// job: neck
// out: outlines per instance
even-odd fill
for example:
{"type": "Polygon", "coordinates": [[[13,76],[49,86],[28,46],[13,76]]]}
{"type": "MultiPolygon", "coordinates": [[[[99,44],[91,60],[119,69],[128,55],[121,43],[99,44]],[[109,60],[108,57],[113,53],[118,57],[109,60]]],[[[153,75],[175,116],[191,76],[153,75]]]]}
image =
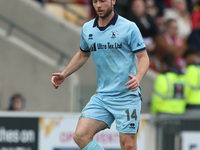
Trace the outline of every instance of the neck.
{"type": "Polygon", "coordinates": [[[105,27],[107,24],[108,26],[108,24],[112,19],[115,13],[114,12],[113,10],[108,16],[104,18],[100,17],[98,19],[98,23],[100,27],[105,27]]]}

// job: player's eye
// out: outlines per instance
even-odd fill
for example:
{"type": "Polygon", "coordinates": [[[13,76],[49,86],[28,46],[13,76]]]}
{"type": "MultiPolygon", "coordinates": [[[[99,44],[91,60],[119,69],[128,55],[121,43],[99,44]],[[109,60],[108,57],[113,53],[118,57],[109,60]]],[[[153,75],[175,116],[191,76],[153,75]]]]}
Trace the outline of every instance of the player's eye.
{"type": "Polygon", "coordinates": [[[97,3],[97,0],[93,0],[93,3],[97,3]]]}

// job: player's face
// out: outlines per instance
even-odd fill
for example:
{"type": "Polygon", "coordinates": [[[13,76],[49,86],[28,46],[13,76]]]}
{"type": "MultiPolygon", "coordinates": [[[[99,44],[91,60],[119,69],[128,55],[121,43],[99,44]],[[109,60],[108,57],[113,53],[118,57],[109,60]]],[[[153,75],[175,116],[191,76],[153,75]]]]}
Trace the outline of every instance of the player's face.
{"type": "Polygon", "coordinates": [[[100,18],[105,18],[113,11],[113,7],[116,1],[117,0],[93,0],[93,6],[97,14],[100,18]]]}

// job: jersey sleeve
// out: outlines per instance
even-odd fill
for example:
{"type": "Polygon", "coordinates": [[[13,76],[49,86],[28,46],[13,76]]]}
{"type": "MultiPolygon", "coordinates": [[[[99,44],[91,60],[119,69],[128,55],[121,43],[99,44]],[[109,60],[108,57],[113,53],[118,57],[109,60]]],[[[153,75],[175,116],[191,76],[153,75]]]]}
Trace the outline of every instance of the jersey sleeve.
{"type": "Polygon", "coordinates": [[[82,29],[81,35],[81,39],[80,43],[81,41],[80,45],[80,49],[85,52],[90,52],[90,50],[87,43],[85,39],[84,33],[83,29],[84,31],[84,26],[82,29]]]}
{"type": "Polygon", "coordinates": [[[130,46],[131,50],[135,53],[136,53],[146,50],[146,47],[143,40],[142,36],[138,28],[135,23],[132,23],[128,30],[128,43],[130,46]]]}

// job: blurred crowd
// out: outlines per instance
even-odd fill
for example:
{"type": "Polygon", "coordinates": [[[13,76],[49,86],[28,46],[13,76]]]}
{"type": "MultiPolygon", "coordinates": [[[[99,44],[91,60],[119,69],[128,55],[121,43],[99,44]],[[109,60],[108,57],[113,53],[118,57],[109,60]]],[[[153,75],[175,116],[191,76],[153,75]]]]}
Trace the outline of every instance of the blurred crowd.
{"type": "Polygon", "coordinates": [[[132,0],[130,4],[130,9],[126,12],[125,17],[130,20],[135,22],[139,28],[141,32],[145,42],[150,59],[150,68],[155,71],[161,73],[165,71],[168,66],[167,65],[164,60],[165,55],[174,55],[175,65],[183,71],[185,71],[186,67],[186,63],[183,57],[187,50],[192,47],[200,51],[199,40],[200,42],[200,2],[197,0],[188,1],[184,0],[132,0]]]}
{"type": "MultiPolygon", "coordinates": [[[[144,40],[150,60],[150,69],[158,73],[154,86],[154,91],[152,95],[151,108],[151,112],[155,114],[163,113],[182,114],[185,112],[186,108],[200,108],[200,0],[116,0],[115,11],[122,16],[136,23],[136,24],[140,30],[144,40]]],[[[38,0],[48,9],[60,16],[78,25],[82,25],[87,21],[95,17],[95,13],[91,5],[92,1],[90,0],[38,0]]]]}

